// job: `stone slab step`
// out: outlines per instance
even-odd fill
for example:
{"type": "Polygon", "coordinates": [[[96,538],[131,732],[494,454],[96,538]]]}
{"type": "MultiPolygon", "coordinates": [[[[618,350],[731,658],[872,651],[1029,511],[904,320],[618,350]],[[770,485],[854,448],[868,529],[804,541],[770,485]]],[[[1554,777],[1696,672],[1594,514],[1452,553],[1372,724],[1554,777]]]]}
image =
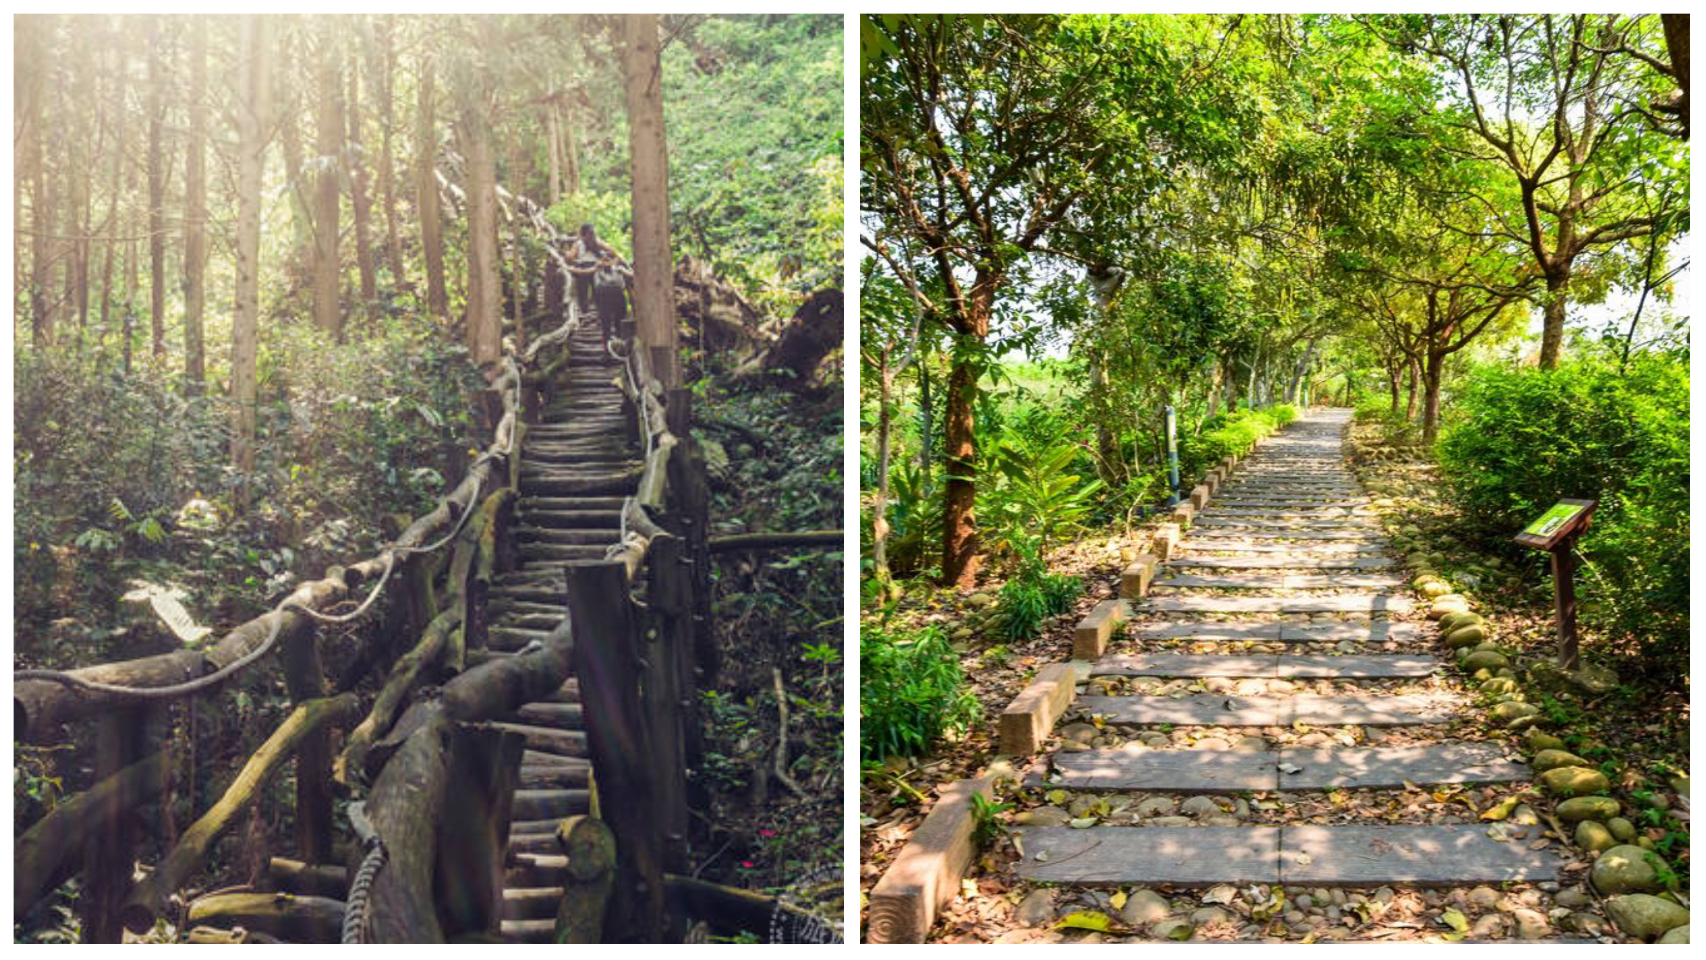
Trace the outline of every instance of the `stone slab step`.
{"type": "Polygon", "coordinates": [[[1281,540],[1308,541],[1335,541],[1366,544],[1372,547],[1381,547],[1387,545],[1386,539],[1373,531],[1339,530],[1304,528],[1263,529],[1253,528],[1207,528],[1199,530],[1193,527],[1189,538],[1181,546],[1189,547],[1197,540],[1227,543],[1236,546],[1260,541],[1281,540]]]}
{"type": "Polygon", "coordinates": [[[1398,726],[1436,724],[1452,720],[1461,702],[1441,696],[1429,695],[1332,697],[1313,695],[1277,697],[1245,697],[1216,694],[1197,694],[1178,697],[1144,696],[1083,696],[1076,703],[1085,713],[1100,715],[1115,723],[1233,726],[1285,726],[1299,722],[1311,725],[1345,725],[1398,726]]]}
{"type": "Polygon", "coordinates": [[[1503,750],[1490,744],[1449,742],[1389,748],[1284,748],[1276,751],[1242,752],[1223,750],[1135,750],[1117,748],[1055,754],[1051,759],[1058,776],[1047,781],[1047,785],[1076,789],[1149,791],[1183,794],[1222,793],[1230,791],[1321,790],[1336,788],[1400,789],[1407,783],[1419,785],[1529,781],[1534,775],[1528,766],[1505,759],[1503,750]]]}
{"type": "Polygon", "coordinates": [[[1280,642],[1305,642],[1351,640],[1360,642],[1413,641],[1419,636],[1417,627],[1412,624],[1373,621],[1366,623],[1301,624],[1273,621],[1249,623],[1238,622],[1183,621],[1179,622],[1152,622],[1139,625],[1129,631],[1128,636],[1141,639],[1199,639],[1264,640],[1280,642]]]}
{"type": "Polygon", "coordinates": [[[1184,574],[1155,581],[1151,587],[1235,589],[1311,589],[1399,587],[1405,583],[1402,579],[1388,575],[1366,574],[1310,575],[1241,575],[1207,576],[1184,574]]]}
{"type": "Polygon", "coordinates": [[[1359,557],[1347,555],[1334,557],[1279,555],[1246,557],[1188,558],[1169,561],[1168,566],[1183,568],[1258,569],[1345,569],[1358,570],[1391,568],[1397,566],[1396,561],[1386,557],[1373,556],[1359,557]]]}
{"type": "Polygon", "coordinates": [[[1103,657],[1092,667],[1092,675],[1150,676],[1163,677],[1233,677],[1266,678],[1321,677],[1353,679],[1427,676],[1439,670],[1440,662],[1431,656],[1411,655],[1378,655],[1310,656],[1286,655],[1223,656],[1164,653],[1116,654],[1103,657]]]}
{"type": "Polygon", "coordinates": [[[1440,886],[1523,881],[1538,882],[1557,881],[1563,861],[1551,847],[1532,851],[1527,842],[1539,838],[1540,827],[1529,828],[1530,836],[1502,842],[1489,837],[1486,824],[1452,825],[1390,825],[1287,826],[1281,830],[1280,883],[1303,885],[1352,886],[1404,883],[1427,886],[1440,886]]]}
{"type": "Polygon", "coordinates": [[[1334,596],[1251,597],[1234,597],[1218,596],[1152,597],[1142,600],[1140,610],[1155,611],[1213,613],[1316,613],[1382,612],[1401,615],[1410,612],[1414,602],[1405,596],[1381,594],[1354,594],[1334,596]]]}
{"type": "Polygon", "coordinates": [[[1562,861],[1552,849],[1531,850],[1522,842],[1498,842],[1487,835],[1485,825],[1338,825],[1269,827],[1034,827],[1018,833],[1024,854],[1017,869],[1024,880],[1090,884],[1170,884],[1181,886],[1255,883],[1338,886],[1370,886],[1399,883],[1433,886],[1557,880],[1562,861]]]}
{"type": "Polygon", "coordinates": [[[1379,532],[1379,523],[1371,521],[1361,521],[1355,518],[1297,519],[1250,517],[1229,517],[1210,514],[1192,520],[1192,530],[1206,535],[1212,531],[1215,536],[1241,536],[1246,531],[1257,531],[1265,533],[1279,533],[1303,531],[1319,531],[1367,535],[1371,532],[1379,532]]]}
{"type": "Polygon", "coordinates": [[[1169,883],[1180,886],[1205,886],[1220,883],[1278,883],[1279,875],[1280,829],[1276,827],[1092,827],[1084,830],[1067,827],[1033,827],[1017,832],[1023,854],[1018,866],[1019,877],[1033,882],[1145,884],[1169,883]]]}
{"type": "Polygon", "coordinates": [[[1266,544],[1240,540],[1186,539],[1179,544],[1178,549],[1199,558],[1205,553],[1246,555],[1251,554],[1282,554],[1288,557],[1311,557],[1319,559],[1341,556],[1361,555],[1366,556],[1381,556],[1384,545],[1343,542],[1320,542],[1307,544],[1287,543],[1266,544]]]}

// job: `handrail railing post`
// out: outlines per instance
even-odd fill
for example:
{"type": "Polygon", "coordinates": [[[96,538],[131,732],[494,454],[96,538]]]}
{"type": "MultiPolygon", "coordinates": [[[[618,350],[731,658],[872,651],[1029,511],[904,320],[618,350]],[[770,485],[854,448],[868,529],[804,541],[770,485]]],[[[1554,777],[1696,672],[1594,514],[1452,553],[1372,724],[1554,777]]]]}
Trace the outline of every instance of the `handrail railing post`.
{"type": "MultiPolygon", "coordinates": [[[[123,929],[119,908],[131,889],[137,840],[135,820],[122,795],[113,795],[95,814],[93,833],[86,848],[83,870],[83,890],[79,900],[82,943],[120,943],[123,929]]],[[[143,758],[148,738],[147,724],[151,714],[158,712],[143,706],[110,709],[97,719],[94,779],[96,783],[116,774],[143,758]]]]}
{"type": "Polygon", "coordinates": [[[568,604],[574,633],[573,670],[578,680],[600,814],[616,834],[618,859],[616,886],[607,913],[606,936],[613,941],[643,942],[656,937],[663,926],[664,890],[653,796],[643,778],[646,746],[641,739],[644,728],[639,699],[639,653],[627,569],[621,561],[571,561],[565,565],[568,604]]]}
{"type": "MultiPolygon", "coordinates": [[[[321,727],[312,732],[298,748],[295,759],[296,770],[295,817],[298,854],[306,864],[319,864],[331,861],[332,838],[331,739],[329,728],[321,727]]],[[[287,690],[293,705],[297,706],[326,696],[324,671],[319,650],[319,631],[312,621],[302,617],[296,626],[281,638],[281,654],[287,690]]]]}
{"type": "Polygon", "coordinates": [[[694,726],[686,722],[692,715],[691,688],[683,685],[682,665],[686,660],[687,618],[690,600],[683,559],[685,544],[679,537],[662,533],[651,540],[648,552],[648,602],[654,613],[648,634],[643,706],[650,721],[649,751],[654,761],[653,795],[657,798],[659,822],[665,835],[664,870],[679,873],[687,869],[689,824],[686,773],[688,766],[685,732],[694,726]]]}

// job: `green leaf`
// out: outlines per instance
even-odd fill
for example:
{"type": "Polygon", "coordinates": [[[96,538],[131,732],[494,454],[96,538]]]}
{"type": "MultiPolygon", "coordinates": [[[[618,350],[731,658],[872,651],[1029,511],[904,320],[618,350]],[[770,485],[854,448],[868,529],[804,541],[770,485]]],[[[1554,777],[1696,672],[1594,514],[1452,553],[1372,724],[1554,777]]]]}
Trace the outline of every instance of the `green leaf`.
{"type": "Polygon", "coordinates": [[[1470,925],[1465,915],[1455,908],[1445,910],[1441,917],[1442,922],[1452,929],[1460,934],[1467,933],[1470,925]]]}
{"type": "Polygon", "coordinates": [[[1055,930],[1078,929],[1107,933],[1123,931],[1109,916],[1099,911],[1083,910],[1069,914],[1056,924],[1055,930]]]}

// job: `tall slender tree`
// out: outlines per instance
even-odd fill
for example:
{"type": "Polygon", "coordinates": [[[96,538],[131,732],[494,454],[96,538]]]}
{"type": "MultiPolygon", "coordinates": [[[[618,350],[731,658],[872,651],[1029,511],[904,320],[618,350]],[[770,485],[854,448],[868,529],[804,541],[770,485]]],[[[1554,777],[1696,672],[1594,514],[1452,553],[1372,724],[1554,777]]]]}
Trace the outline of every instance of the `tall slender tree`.
{"type": "Polygon", "coordinates": [[[312,269],[314,319],[317,326],[339,340],[343,338],[343,319],[340,301],[340,170],[344,139],[341,99],[342,95],[338,26],[334,18],[322,18],[316,64],[316,165],[313,226],[315,254],[312,269]]]}
{"type": "Polygon", "coordinates": [[[666,137],[664,126],[657,15],[636,14],[623,17],[621,44],[632,172],[632,200],[634,280],[634,311],[640,340],[652,349],[657,375],[666,388],[680,385],[677,355],[677,338],[671,283],[670,227],[666,137]]]}
{"type": "Polygon", "coordinates": [[[207,217],[205,159],[208,110],[207,70],[208,24],[206,15],[197,15],[192,22],[190,40],[189,139],[186,147],[183,264],[184,326],[186,392],[193,396],[203,393],[205,377],[204,314],[205,308],[206,223],[207,217]]]}
{"type": "Polygon", "coordinates": [[[426,277],[427,305],[430,312],[448,324],[450,316],[445,280],[437,168],[438,138],[435,123],[435,64],[431,54],[423,54],[418,66],[415,149],[417,153],[415,176],[417,214],[420,220],[422,256],[426,277]]]}
{"type": "Polygon", "coordinates": [[[232,398],[236,407],[236,427],[232,436],[233,467],[243,476],[253,472],[255,460],[259,310],[259,263],[262,196],[261,188],[271,111],[271,45],[269,16],[250,16],[241,19],[239,57],[242,95],[238,107],[238,212],[236,238],[236,286],[232,344],[232,398]]]}

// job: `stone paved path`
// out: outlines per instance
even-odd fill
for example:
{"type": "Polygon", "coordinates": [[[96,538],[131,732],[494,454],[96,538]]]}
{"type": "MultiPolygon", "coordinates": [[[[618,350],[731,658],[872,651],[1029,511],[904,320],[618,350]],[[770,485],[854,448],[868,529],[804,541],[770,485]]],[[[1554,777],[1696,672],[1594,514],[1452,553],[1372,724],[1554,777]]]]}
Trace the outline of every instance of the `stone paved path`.
{"type": "MultiPolygon", "coordinates": [[[[1133,618],[1090,671],[1089,695],[1079,698],[1063,730],[1112,728],[1133,739],[1097,750],[1075,741],[1033,771],[1031,785],[1139,797],[1159,794],[1287,797],[1311,791],[1528,781],[1534,774],[1499,745],[1454,740],[1454,724],[1468,706],[1437,678],[1439,664],[1411,618],[1414,600],[1389,557],[1372,510],[1343,462],[1341,439],[1350,411],[1327,410],[1305,418],[1262,445],[1217,492],[1157,576],[1149,598],[1132,602],[1133,618]],[[1355,732],[1298,745],[1275,745],[1259,734],[1276,728],[1355,732]],[[1210,727],[1191,749],[1179,746],[1174,730],[1210,727]],[[1373,744],[1375,728],[1404,732],[1392,746],[1373,744]],[[1243,678],[1234,685],[1203,693],[1204,678],[1243,678]]],[[[1020,828],[1021,878],[1062,883],[1197,886],[1260,882],[1318,887],[1395,885],[1444,886],[1556,880],[1562,861],[1534,826],[1508,833],[1476,823],[1310,822],[1290,822],[1281,801],[1277,817],[1237,816],[1250,807],[1240,798],[1237,811],[1185,804],[1176,815],[1129,818],[1020,828]]]]}

